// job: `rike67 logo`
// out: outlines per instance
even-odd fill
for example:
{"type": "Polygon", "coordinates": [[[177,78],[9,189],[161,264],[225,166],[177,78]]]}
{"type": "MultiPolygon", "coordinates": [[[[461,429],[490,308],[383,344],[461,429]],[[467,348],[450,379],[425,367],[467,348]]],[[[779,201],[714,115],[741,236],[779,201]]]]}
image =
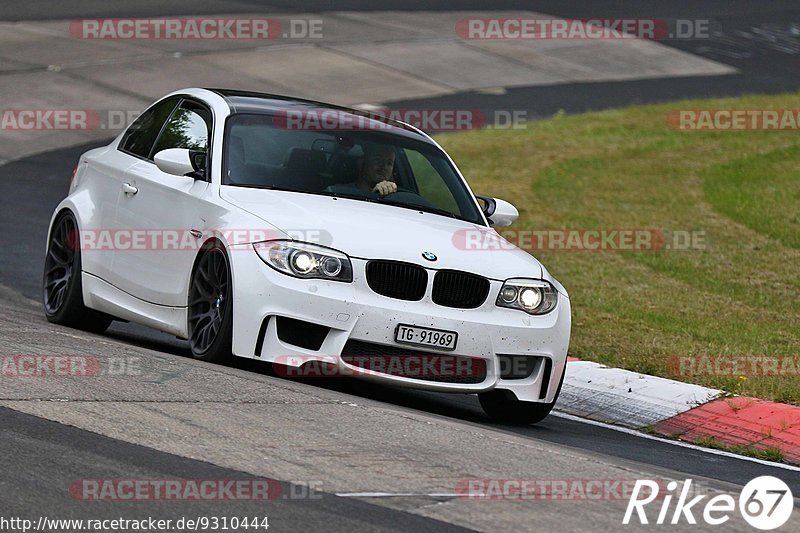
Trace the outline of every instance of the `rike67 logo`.
{"type": "Polygon", "coordinates": [[[787,523],[792,514],[794,503],[792,492],[786,483],[774,476],[761,476],[752,480],[745,485],[738,497],[738,503],[735,497],[729,494],[719,494],[709,498],[707,494],[702,494],[692,497],[692,479],[687,479],[681,484],[675,481],[669,482],[666,487],[666,494],[659,494],[662,485],[652,480],[637,480],[630,498],[622,523],[628,525],[634,516],[642,524],[654,523],[658,525],[669,524],[675,525],[684,521],[689,524],[697,524],[700,517],[707,525],[721,525],[726,523],[738,512],[750,526],[760,530],[773,530],[787,523]],[[649,515],[645,508],[658,499],[659,503],[649,508],[649,515]],[[657,517],[652,516],[657,509],[657,517]],[[674,509],[671,505],[675,499],[674,509]]]}

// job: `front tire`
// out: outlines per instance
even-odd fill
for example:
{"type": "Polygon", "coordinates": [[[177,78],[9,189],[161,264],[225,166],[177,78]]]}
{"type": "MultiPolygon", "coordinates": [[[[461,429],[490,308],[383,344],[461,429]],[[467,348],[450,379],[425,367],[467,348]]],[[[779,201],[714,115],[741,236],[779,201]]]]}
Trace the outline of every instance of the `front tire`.
{"type": "Polygon", "coordinates": [[[478,394],[480,404],[484,411],[494,422],[506,424],[521,425],[531,425],[542,421],[549,415],[556,403],[562,387],[566,370],[565,368],[553,401],[549,403],[519,401],[510,391],[502,390],[495,390],[478,394]]]}
{"type": "Polygon", "coordinates": [[[65,213],[56,220],[50,233],[43,275],[43,305],[47,320],[53,323],[97,333],[105,331],[113,320],[112,316],[84,307],[82,290],[82,273],[79,234],[74,216],[70,213],[65,213]]]}
{"type": "Polygon", "coordinates": [[[219,246],[212,246],[199,257],[193,273],[189,292],[188,313],[188,332],[193,357],[205,361],[219,363],[228,362],[231,358],[232,334],[232,316],[233,312],[231,278],[228,259],[224,251],[219,246]]]}

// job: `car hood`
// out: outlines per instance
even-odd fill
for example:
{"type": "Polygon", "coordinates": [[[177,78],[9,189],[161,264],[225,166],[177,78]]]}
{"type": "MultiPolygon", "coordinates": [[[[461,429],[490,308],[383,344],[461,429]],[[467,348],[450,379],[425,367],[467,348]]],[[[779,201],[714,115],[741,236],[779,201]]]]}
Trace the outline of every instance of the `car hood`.
{"type": "Polygon", "coordinates": [[[453,269],[476,273],[492,279],[502,280],[514,277],[540,278],[543,273],[542,266],[534,257],[504,240],[491,228],[430,213],[378,203],[327,196],[285,191],[223,186],[220,193],[222,198],[284,232],[292,239],[321,244],[342,251],[355,258],[370,259],[387,259],[413,263],[436,269],[453,269]],[[436,257],[435,262],[423,259],[423,252],[432,252],[436,257]]]}

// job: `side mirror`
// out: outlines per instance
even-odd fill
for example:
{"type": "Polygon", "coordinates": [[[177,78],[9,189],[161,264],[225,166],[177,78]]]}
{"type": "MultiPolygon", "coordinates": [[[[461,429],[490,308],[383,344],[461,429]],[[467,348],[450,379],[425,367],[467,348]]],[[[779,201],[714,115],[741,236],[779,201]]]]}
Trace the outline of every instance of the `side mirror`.
{"type": "Polygon", "coordinates": [[[205,161],[205,153],[181,148],[170,148],[158,152],[154,157],[154,161],[157,167],[163,172],[177,176],[185,176],[189,175],[195,179],[202,178],[202,172],[205,161]]]}
{"type": "Polygon", "coordinates": [[[506,227],[511,225],[519,216],[518,210],[510,203],[501,199],[482,196],[477,196],[482,206],[483,213],[492,225],[500,227],[506,227]]]}

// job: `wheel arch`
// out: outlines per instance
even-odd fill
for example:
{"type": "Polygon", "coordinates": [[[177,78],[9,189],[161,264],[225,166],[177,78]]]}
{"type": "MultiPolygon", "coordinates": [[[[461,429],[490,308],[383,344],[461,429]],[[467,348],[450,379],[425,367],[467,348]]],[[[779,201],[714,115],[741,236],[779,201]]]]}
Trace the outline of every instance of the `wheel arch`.
{"type": "MultiPolygon", "coordinates": [[[[234,273],[228,247],[222,239],[215,235],[203,242],[195,256],[186,286],[186,304],[184,317],[185,321],[185,330],[187,334],[187,338],[191,341],[192,335],[190,325],[190,299],[192,291],[192,284],[199,266],[202,258],[210,252],[215,251],[221,252],[227,266],[228,274],[228,289],[229,293],[227,305],[228,309],[228,318],[223,318],[223,325],[228,321],[230,329],[227,334],[229,336],[225,350],[227,354],[226,359],[232,355],[232,334],[234,315],[234,273]]],[[[202,359],[214,361],[216,359],[202,359]]],[[[215,341],[212,341],[212,348],[215,341]]],[[[211,350],[211,347],[205,351],[211,350]]]]}
{"type": "MultiPolygon", "coordinates": [[[[186,327],[188,333],[189,319],[189,301],[191,285],[201,257],[211,249],[220,249],[224,255],[228,266],[231,289],[231,299],[234,300],[235,290],[235,284],[234,273],[227,246],[223,240],[216,236],[213,236],[204,241],[194,258],[190,272],[186,282],[184,291],[186,303],[186,311],[185,315],[186,327]]],[[[233,312],[233,305],[231,305],[231,312],[233,312]]]]}
{"type": "Polygon", "coordinates": [[[79,220],[72,205],[62,205],[64,204],[58,206],[58,208],[54,210],[49,222],[45,243],[45,252],[47,250],[54,225],[63,215],[70,214],[75,220],[79,231],[81,226],[81,225],[79,220]]]}

